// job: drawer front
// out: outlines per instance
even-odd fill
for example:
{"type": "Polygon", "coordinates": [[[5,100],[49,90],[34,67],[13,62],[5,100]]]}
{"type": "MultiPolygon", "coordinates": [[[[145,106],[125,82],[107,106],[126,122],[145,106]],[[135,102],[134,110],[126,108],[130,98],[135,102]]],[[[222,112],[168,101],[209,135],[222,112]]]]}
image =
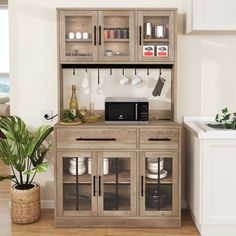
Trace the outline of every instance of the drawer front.
{"type": "Polygon", "coordinates": [[[100,149],[98,148],[105,149],[109,149],[126,148],[135,149],[137,145],[136,144],[136,129],[57,129],[57,148],[66,149],[74,148],[79,149],[100,149]]]}
{"type": "Polygon", "coordinates": [[[140,148],[143,149],[178,149],[179,147],[179,130],[176,128],[169,129],[163,128],[159,128],[155,129],[140,129],[140,148]]]}

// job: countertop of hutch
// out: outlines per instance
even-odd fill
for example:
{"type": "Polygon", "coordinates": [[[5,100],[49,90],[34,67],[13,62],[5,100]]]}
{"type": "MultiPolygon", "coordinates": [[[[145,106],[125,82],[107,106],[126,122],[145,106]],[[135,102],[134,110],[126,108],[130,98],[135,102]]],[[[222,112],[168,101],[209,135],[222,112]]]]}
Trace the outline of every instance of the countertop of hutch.
{"type": "Polygon", "coordinates": [[[59,123],[56,123],[54,127],[57,128],[131,128],[129,127],[136,128],[144,128],[159,127],[163,127],[167,128],[170,127],[175,127],[179,128],[182,126],[178,123],[173,121],[167,120],[159,120],[151,119],[148,124],[105,124],[105,122],[103,118],[102,118],[97,121],[98,122],[90,123],[84,123],[80,125],[63,125],[58,122],[59,123]]]}

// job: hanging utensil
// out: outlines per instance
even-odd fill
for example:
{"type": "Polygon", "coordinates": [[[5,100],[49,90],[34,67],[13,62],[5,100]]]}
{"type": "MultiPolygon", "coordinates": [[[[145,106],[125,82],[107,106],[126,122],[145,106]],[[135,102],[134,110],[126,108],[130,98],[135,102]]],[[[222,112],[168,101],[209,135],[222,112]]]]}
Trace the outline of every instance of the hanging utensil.
{"type": "Polygon", "coordinates": [[[152,93],[152,94],[154,97],[159,96],[160,96],[164,85],[166,80],[162,77],[162,73],[160,68],[160,70],[159,77],[155,87],[152,93]]]}
{"type": "Polygon", "coordinates": [[[82,83],[82,87],[85,94],[88,95],[90,93],[90,89],[88,76],[87,67],[85,70],[85,75],[84,79],[82,83]]]}
{"type": "Polygon", "coordinates": [[[97,95],[100,95],[102,90],[101,86],[100,85],[100,71],[98,67],[98,78],[97,91],[96,90],[97,95]]]}

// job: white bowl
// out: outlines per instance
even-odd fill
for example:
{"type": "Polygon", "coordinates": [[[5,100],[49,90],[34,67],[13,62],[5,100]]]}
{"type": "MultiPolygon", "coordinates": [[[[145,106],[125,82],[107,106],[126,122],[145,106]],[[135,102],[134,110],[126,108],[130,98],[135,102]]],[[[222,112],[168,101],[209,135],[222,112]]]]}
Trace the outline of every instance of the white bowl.
{"type": "MultiPolygon", "coordinates": [[[[81,175],[85,173],[86,169],[85,166],[84,168],[78,169],[78,175],[81,175]]],[[[70,174],[75,175],[76,175],[76,168],[71,168],[70,166],[69,170],[70,174]]]]}
{"type": "MultiPolygon", "coordinates": [[[[158,179],[158,174],[154,173],[147,172],[146,175],[147,178],[154,179],[158,179]]],[[[162,170],[160,173],[160,179],[161,179],[165,178],[168,174],[169,173],[165,170],[162,170]]]]}
{"type": "MultiPolygon", "coordinates": [[[[158,173],[158,168],[156,167],[147,167],[148,170],[153,173],[158,173]]],[[[164,165],[160,165],[160,170],[161,172],[164,168],[164,165]]]]}

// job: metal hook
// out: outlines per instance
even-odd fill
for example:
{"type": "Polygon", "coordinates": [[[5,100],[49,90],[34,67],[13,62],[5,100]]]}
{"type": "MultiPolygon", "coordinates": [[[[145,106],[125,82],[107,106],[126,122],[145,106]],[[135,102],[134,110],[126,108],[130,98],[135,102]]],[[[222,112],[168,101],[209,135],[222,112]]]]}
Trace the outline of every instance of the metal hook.
{"type": "Polygon", "coordinates": [[[135,77],[137,74],[137,68],[135,68],[135,77]]]}
{"type": "Polygon", "coordinates": [[[75,68],[73,68],[73,76],[75,76],[75,68]]]}
{"type": "Polygon", "coordinates": [[[87,68],[85,68],[85,72],[87,73],[87,68]]]}
{"type": "Polygon", "coordinates": [[[122,74],[124,77],[124,67],[122,70],[122,74]]]}
{"type": "Polygon", "coordinates": [[[110,76],[112,76],[112,68],[110,68],[110,76]]]}
{"type": "Polygon", "coordinates": [[[149,68],[147,68],[147,74],[149,77],[149,68]]]}
{"type": "Polygon", "coordinates": [[[161,77],[162,73],[162,69],[160,68],[159,74],[161,77]]]}

